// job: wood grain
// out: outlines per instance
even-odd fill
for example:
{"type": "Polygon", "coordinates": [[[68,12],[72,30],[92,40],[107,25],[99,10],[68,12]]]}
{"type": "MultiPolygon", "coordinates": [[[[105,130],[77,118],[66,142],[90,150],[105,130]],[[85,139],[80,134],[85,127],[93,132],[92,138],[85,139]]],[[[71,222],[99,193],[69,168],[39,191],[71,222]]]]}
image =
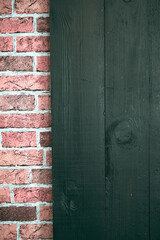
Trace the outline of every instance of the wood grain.
{"type": "Polygon", "coordinates": [[[52,84],[53,132],[53,171],[54,225],[54,240],[60,240],[64,239],[69,240],[90,239],[95,240],[99,239],[104,239],[105,221],[105,148],[104,93],[104,4],[103,0],[73,0],[54,0],[51,4],[51,37],[53,44],[51,41],[52,84]]]}
{"type": "Polygon", "coordinates": [[[148,10],[147,0],[140,1],[136,0],[132,1],[106,0],[106,16],[105,27],[106,35],[105,39],[106,43],[106,193],[107,235],[106,239],[111,240],[149,240],[149,126],[148,122],[149,112],[149,55],[148,20],[147,16],[148,10]]]}
{"type": "Polygon", "coordinates": [[[160,0],[113,0],[67,0],[50,0],[51,12],[51,58],[52,96],[53,148],[53,182],[54,214],[54,240],[60,240],[64,239],[69,240],[159,240],[160,232],[160,192],[159,188],[160,178],[160,73],[160,49],[159,45],[160,33],[160,0]]]}
{"type": "Polygon", "coordinates": [[[159,240],[160,236],[160,67],[159,69],[160,61],[160,30],[159,32],[160,26],[160,3],[158,0],[154,0],[150,2],[149,10],[150,8],[149,16],[150,16],[149,20],[150,39],[149,37],[151,47],[150,48],[150,240],[159,240]]]}

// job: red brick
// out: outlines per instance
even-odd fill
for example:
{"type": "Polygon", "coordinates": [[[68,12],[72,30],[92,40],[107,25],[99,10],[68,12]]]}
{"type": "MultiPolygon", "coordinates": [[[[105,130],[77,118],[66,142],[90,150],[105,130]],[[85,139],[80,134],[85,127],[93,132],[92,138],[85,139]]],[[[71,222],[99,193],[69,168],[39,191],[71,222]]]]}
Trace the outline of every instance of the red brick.
{"type": "Polygon", "coordinates": [[[3,166],[22,166],[39,165],[43,165],[43,150],[38,150],[34,149],[36,150],[1,150],[0,153],[0,165],[3,166]]]}
{"type": "Polygon", "coordinates": [[[10,198],[11,193],[9,188],[0,188],[0,203],[10,203],[11,201],[11,196],[10,198]]]}
{"type": "Polygon", "coordinates": [[[49,95],[41,95],[39,96],[38,97],[38,109],[41,110],[51,110],[51,96],[49,95]]]}
{"type": "Polygon", "coordinates": [[[15,202],[47,202],[52,202],[52,190],[51,188],[35,187],[32,187],[28,188],[15,188],[14,191],[14,198],[15,202]]]}
{"type": "Polygon", "coordinates": [[[15,3],[15,9],[17,13],[48,13],[49,11],[49,0],[39,0],[35,1],[29,0],[16,0],[15,3]]]}
{"type": "Polygon", "coordinates": [[[26,110],[34,110],[35,106],[35,97],[32,95],[8,95],[4,96],[0,96],[0,111],[17,110],[25,111],[26,110]]]}
{"type": "Polygon", "coordinates": [[[51,164],[52,166],[52,151],[50,150],[49,149],[46,153],[46,164],[50,166],[51,164]]]}
{"type": "Polygon", "coordinates": [[[17,240],[17,225],[15,224],[10,225],[8,224],[0,224],[0,232],[1,240],[17,240]]]}
{"type": "Polygon", "coordinates": [[[33,71],[33,57],[27,56],[1,56],[0,59],[0,71],[33,71]]]}
{"type": "Polygon", "coordinates": [[[17,18],[18,17],[14,18],[0,18],[0,33],[17,33],[32,32],[34,31],[33,24],[33,18],[31,17],[17,18]]]}
{"type": "Polygon", "coordinates": [[[50,76],[42,76],[30,75],[26,75],[8,76],[3,75],[1,76],[0,77],[0,91],[11,91],[28,90],[34,90],[32,91],[39,90],[50,90],[50,76]]]}
{"type": "Polygon", "coordinates": [[[48,56],[38,56],[37,59],[37,71],[41,72],[50,71],[50,57],[48,56]]]}
{"type": "Polygon", "coordinates": [[[43,221],[51,221],[53,218],[53,210],[52,206],[41,206],[40,209],[40,220],[43,221]]]}
{"type": "Polygon", "coordinates": [[[9,114],[11,115],[5,114],[0,114],[0,128],[39,128],[50,127],[51,125],[51,114],[49,113],[41,114],[32,113],[28,114],[9,114]]]}
{"type": "Polygon", "coordinates": [[[50,169],[33,169],[32,172],[32,183],[38,183],[51,184],[52,182],[52,170],[50,169]]]}
{"type": "Polygon", "coordinates": [[[36,132],[3,132],[2,135],[2,146],[5,147],[33,147],[37,146],[36,139],[36,132]]]}
{"type": "Polygon", "coordinates": [[[33,51],[38,52],[46,52],[50,50],[50,38],[47,36],[28,36],[30,37],[26,36],[28,37],[17,37],[17,52],[35,52],[33,51]]]}
{"type": "Polygon", "coordinates": [[[29,169],[15,169],[11,170],[5,169],[2,170],[1,168],[0,173],[0,184],[25,184],[29,183],[29,169]]]}
{"type": "Polygon", "coordinates": [[[37,31],[40,32],[49,32],[50,30],[50,21],[49,17],[44,18],[46,17],[41,17],[37,19],[37,31]]]}
{"type": "Polygon", "coordinates": [[[42,147],[51,147],[52,145],[52,139],[51,132],[41,132],[40,135],[40,143],[42,147]]]}
{"type": "Polygon", "coordinates": [[[13,38],[11,37],[0,37],[0,51],[3,52],[8,52],[6,51],[11,52],[13,51],[13,38]]]}
{"type": "Polygon", "coordinates": [[[18,207],[12,206],[10,207],[0,207],[0,221],[31,221],[36,220],[36,207],[18,207]]]}
{"type": "Polygon", "coordinates": [[[12,7],[11,0],[0,0],[0,14],[11,14],[12,12],[12,7]]]}
{"type": "Polygon", "coordinates": [[[53,225],[51,224],[24,224],[20,226],[20,235],[23,240],[34,239],[53,239],[53,225]]]}

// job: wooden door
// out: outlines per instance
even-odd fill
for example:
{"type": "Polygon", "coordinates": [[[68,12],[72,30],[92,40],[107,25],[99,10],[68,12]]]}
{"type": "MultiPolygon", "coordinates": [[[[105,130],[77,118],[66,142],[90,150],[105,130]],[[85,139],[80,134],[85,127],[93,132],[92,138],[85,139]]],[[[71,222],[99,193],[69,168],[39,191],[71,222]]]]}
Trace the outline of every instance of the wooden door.
{"type": "Polygon", "coordinates": [[[50,0],[51,11],[51,59],[52,99],[53,145],[53,162],[54,240],[136,240],[159,240],[160,232],[160,105],[160,37],[160,0],[154,0],[55,0],[50,0]]]}

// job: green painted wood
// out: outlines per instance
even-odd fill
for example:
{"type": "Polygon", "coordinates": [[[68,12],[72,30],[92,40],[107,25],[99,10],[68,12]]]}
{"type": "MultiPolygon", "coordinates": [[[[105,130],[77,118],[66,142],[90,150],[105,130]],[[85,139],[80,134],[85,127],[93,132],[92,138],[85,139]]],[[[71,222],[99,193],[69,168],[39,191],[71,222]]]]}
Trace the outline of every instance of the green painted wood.
{"type": "Polygon", "coordinates": [[[51,50],[52,102],[53,136],[53,187],[54,209],[54,240],[98,240],[159,240],[160,232],[160,195],[159,191],[160,175],[160,139],[159,135],[160,125],[160,82],[159,78],[160,74],[159,66],[160,58],[159,42],[160,36],[160,0],[113,0],[67,0],[50,0],[51,12],[51,50]]]}
{"type": "Polygon", "coordinates": [[[150,3],[150,23],[150,45],[151,43],[150,52],[150,240],[160,240],[160,67],[159,69],[160,61],[160,6],[160,2],[157,0],[151,0],[150,3]]]}
{"type": "Polygon", "coordinates": [[[106,222],[107,235],[106,239],[111,240],[149,240],[149,224],[150,220],[149,215],[149,146],[150,137],[149,134],[149,112],[150,108],[149,101],[149,89],[150,85],[149,72],[150,62],[149,58],[150,47],[149,34],[148,1],[144,0],[106,0],[106,18],[105,22],[106,36],[105,40],[106,42],[106,204],[107,224],[106,222]]]}
{"type": "Polygon", "coordinates": [[[66,1],[62,0],[55,0],[50,2],[51,8],[51,67],[52,82],[53,134],[53,171],[54,227],[54,240],[90,240],[104,239],[105,223],[105,134],[104,97],[104,0],[70,0],[66,1]]]}

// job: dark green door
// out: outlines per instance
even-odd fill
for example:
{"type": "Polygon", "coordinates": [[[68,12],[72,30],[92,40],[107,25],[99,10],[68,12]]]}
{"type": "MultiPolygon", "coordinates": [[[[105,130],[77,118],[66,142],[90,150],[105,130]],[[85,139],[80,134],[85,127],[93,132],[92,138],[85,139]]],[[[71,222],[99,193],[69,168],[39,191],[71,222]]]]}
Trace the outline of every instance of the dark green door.
{"type": "Polygon", "coordinates": [[[51,6],[51,57],[53,136],[53,187],[54,209],[54,240],[160,240],[160,234],[160,0],[50,0],[51,6]]]}

